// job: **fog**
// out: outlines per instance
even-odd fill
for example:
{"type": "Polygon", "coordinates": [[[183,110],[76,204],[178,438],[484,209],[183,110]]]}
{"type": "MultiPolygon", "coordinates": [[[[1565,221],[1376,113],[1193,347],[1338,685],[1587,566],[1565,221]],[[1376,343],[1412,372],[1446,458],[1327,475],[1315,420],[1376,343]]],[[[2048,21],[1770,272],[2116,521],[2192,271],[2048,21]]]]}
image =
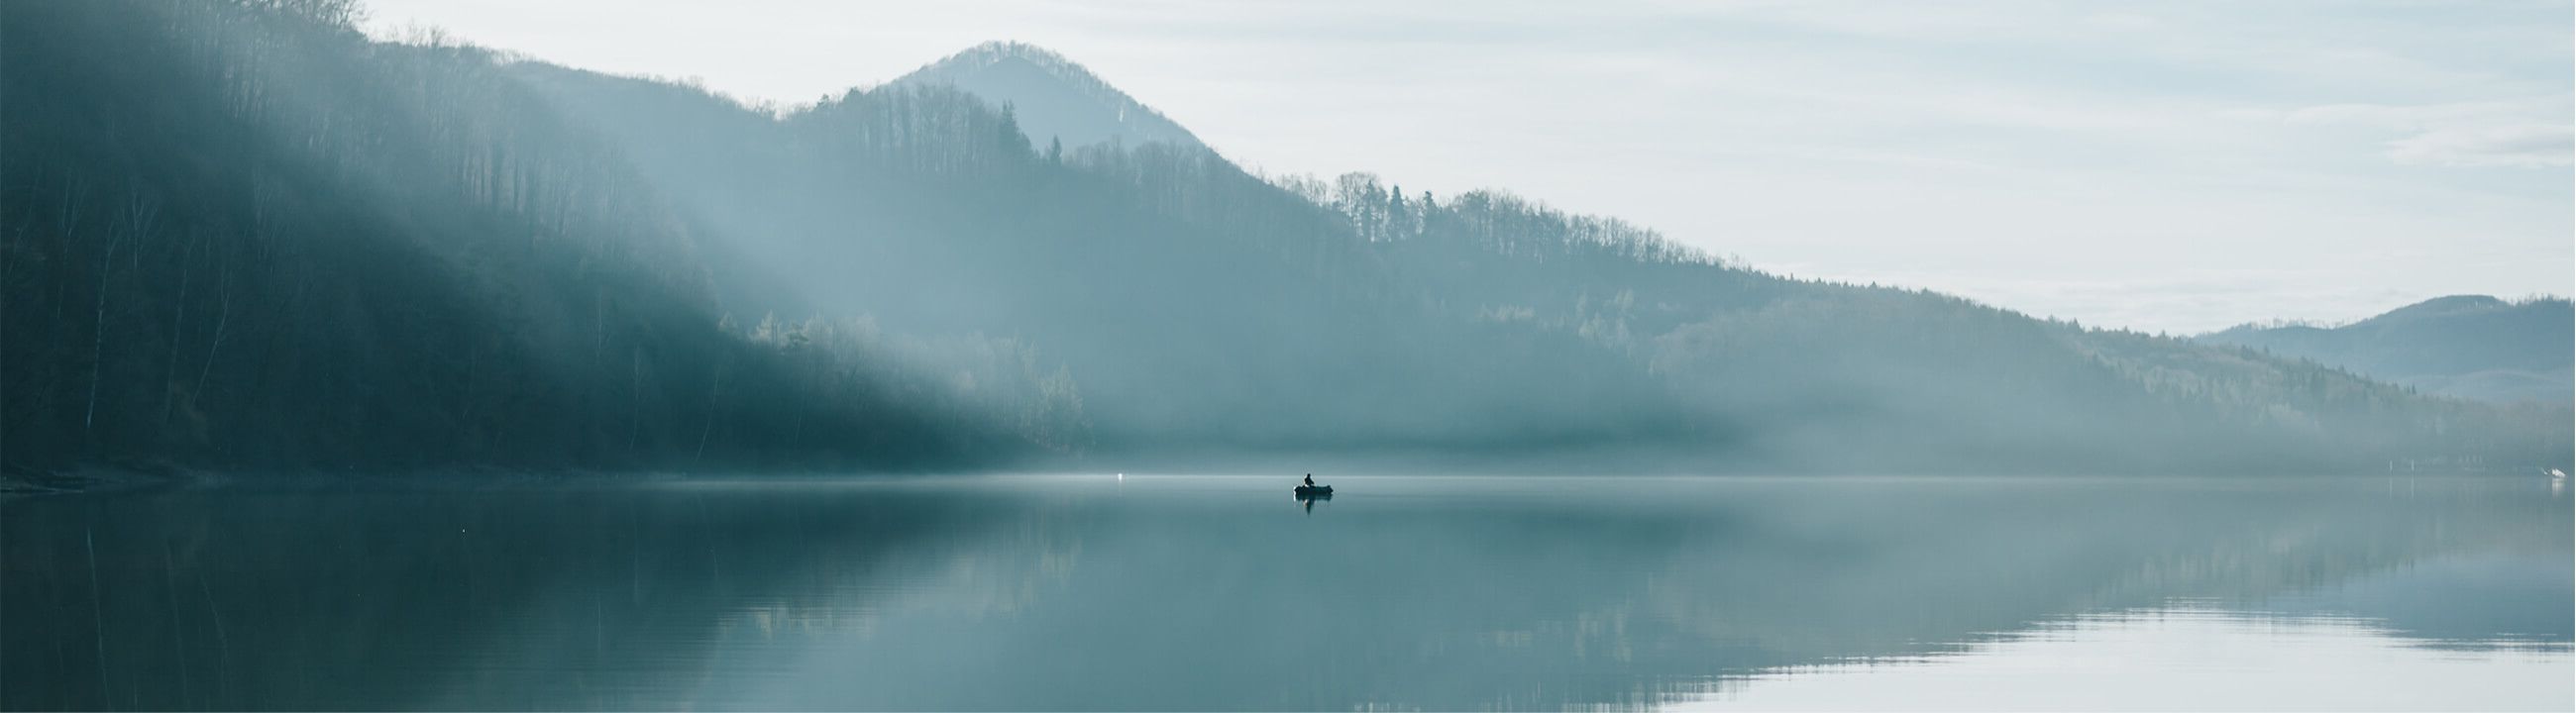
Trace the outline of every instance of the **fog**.
{"type": "MultiPolygon", "coordinates": [[[[1255,169],[1223,137],[1037,43],[971,44],[883,82],[859,76],[808,102],[745,102],[701,81],[619,74],[433,30],[367,33],[355,0],[90,0],[0,3],[0,709],[1650,709],[1918,689],[1978,709],[1998,687],[2043,707],[2568,707],[2572,318],[2563,298],[2445,295],[2350,324],[2267,321],[2194,337],[2125,329],[1927,281],[1825,280],[1738,257],[1727,234],[1674,238],[1660,215],[1594,214],[1557,179],[1476,189],[1397,159],[1382,172],[1255,169]],[[2013,673],[2015,656],[2066,665],[2013,673]]],[[[1979,249],[2016,280],[2052,280],[2053,254],[1999,233],[1979,249]]],[[[2158,246],[2158,259],[2266,273],[2283,264],[2194,242],[2158,246]]],[[[1528,136],[1483,147],[1486,160],[1585,149],[1528,136]]],[[[1938,245],[1963,233],[1927,223],[1872,239],[1938,245]]],[[[1908,249],[1853,260],[1861,275],[1908,249]]]]}
{"type": "Polygon", "coordinates": [[[389,36],[423,25],[557,63],[615,73],[689,77],[741,98],[792,105],[890,79],[977,42],[1014,39],[1066,53],[1243,164],[1316,176],[1371,169],[1444,195],[1495,186],[1668,229],[1676,239],[1789,274],[1920,286],[2063,319],[2152,331],[2197,332],[2274,318],[2351,321],[2423,299],[2454,294],[2569,294],[2570,244],[2570,8],[2558,3],[2420,4],[2340,1],[2270,6],[2198,1],[2115,8],[2025,0],[1972,0],[1896,14],[1870,2],[1593,2],[1577,12],[1553,3],[1335,0],[1257,5],[999,0],[857,5],[819,0],[752,0],[718,11],[689,3],[556,0],[537,6],[503,0],[379,0],[366,24],[389,36]]]}
{"type": "Polygon", "coordinates": [[[1248,172],[1066,59],[1027,45],[986,46],[904,80],[785,109],[750,107],[694,86],[555,66],[433,35],[377,41],[354,30],[347,2],[120,1],[9,8],[8,106],[7,453],[11,468],[46,471],[82,465],[390,471],[428,467],[821,471],[1151,467],[1231,470],[1328,464],[1503,470],[1985,472],[2380,471],[2429,467],[2526,471],[2570,458],[2564,405],[2484,405],[2423,394],[2315,362],[2050,319],[1920,289],[1804,280],[1766,273],[1619,219],[1574,214],[1501,190],[1434,194],[1373,173],[1320,178],[1248,172]],[[1058,83],[1027,109],[969,92],[1058,83]]]}

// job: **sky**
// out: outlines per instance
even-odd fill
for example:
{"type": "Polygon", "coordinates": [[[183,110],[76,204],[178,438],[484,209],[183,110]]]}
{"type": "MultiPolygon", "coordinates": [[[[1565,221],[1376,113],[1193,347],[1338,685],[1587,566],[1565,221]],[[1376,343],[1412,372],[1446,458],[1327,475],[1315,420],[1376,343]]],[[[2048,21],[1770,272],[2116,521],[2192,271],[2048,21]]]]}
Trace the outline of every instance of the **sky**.
{"type": "Polygon", "coordinates": [[[1617,216],[1774,273],[1937,289],[2037,315],[2152,332],[2193,333],[2264,320],[2344,323],[2436,295],[2567,295],[2576,289],[2571,153],[2576,151],[2576,10],[2560,1],[1972,2],[1781,2],[1269,0],[1234,2],[972,0],[895,3],[830,0],[371,0],[365,24],[382,37],[434,27],[468,41],[578,68],[694,80],[741,99],[793,104],[884,81],[983,41],[1016,40],[1054,49],[1174,120],[1238,163],[1274,174],[1376,173],[1410,193],[1500,188],[1574,212],[1617,216]]]}

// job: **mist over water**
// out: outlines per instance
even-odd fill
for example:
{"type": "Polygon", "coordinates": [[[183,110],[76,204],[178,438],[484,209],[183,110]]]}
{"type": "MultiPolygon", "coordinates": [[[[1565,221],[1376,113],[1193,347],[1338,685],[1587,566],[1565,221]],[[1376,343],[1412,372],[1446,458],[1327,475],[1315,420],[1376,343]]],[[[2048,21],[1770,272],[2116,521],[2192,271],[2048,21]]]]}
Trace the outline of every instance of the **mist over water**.
{"type": "MultiPolygon", "coordinates": [[[[1500,188],[1426,190],[1423,174],[1274,175],[1047,47],[996,42],[791,105],[747,105],[696,82],[608,74],[433,30],[369,35],[359,0],[81,0],[0,4],[0,709],[847,710],[1810,708],[2576,708],[2571,692],[2571,309],[2564,298],[2443,296],[2340,327],[2268,322],[2197,337],[2137,332],[1909,286],[1770,273],[1718,249],[1753,236],[1674,235],[1500,188]],[[1310,470],[1335,497],[1289,497],[1310,470]]],[[[2338,231],[2299,265],[2499,255],[2461,211],[2408,250],[2338,231]]],[[[2037,190],[2024,207],[1869,238],[1973,257],[1942,235],[2101,206],[2037,190]]],[[[2160,257],[2268,281],[2299,267],[2156,240],[2160,257]]],[[[1869,172],[1912,197],[1819,192],[1835,213],[1895,215],[1935,183],[1869,172]]],[[[2081,281],[1999,232],[1980,247],[2024,254],[1977,267],[2080,290],[2081,281]]],[[[2252,207],[2251,136],[2204,144],[2232,157],[2208,187],[2252,207]]],[[[1558,155],[1632,171],[1538,135],[1478,148],[1503,162],[1558,155]]],[[[1661,186],[1715,207],[1765,196],[1694,181],[1661,186]]],[[[1613,120],[1659,104],[1534,98],[1613,120]]],[[[2159,211],[2202,228],[2282,232],[2203,211],[2159,211]]],[[[1674,163],[1731,160],[1619,135],[1674,163]]],[[[2326,112],[2412,123],[2413,109],[2353,106],[2326,112]]],[[[2194,288],[2243,306],[2234,278],[2194,288]]],[[[1935,148],[1937,132],[1865,132],[1935,148]]],[[[1326,108],[1385,121],[1370,102],[1326,108]]]]}
{"type": "Polygon", "coordinates": [[[353,0],[99,0],[7,6],[0,91],[32,100],[0,103],[0,252],[3,473],[151,464],[225,472],[515,470],[811,473],[1306,468],[1352,463],[1412,472],[1824,473],[2331,473],[2405,465],[2520,474],[2569,467],[2571,411],[2560,401],[2463,402],[2389,380],[2421,376],[2490,396],[2549,381],[2571,357],[2468,336],[2528,331],[2438,323],[2324,353],[2414,353],[2422,343],[2488,342],[2436,373],[2386,373],[2266,351],[2276,339],[2210,343],[2063,321],[1908,286],[1826,282],[1763,271],[1619,217],[1574,213],[1504,188],[1434,193],[1397,175],[1275,176],[1244,167],[1069,58],[1032,45],[984,44],[907,75],[789,107],[750,107],[690,84],[599,74],[427,32],[395,41],[360,34],[353,0]]]}
{"type": "Polygon", "coordinates": [[[8,708],[1187,709],[1810,707],[2129,707],[2105,692],[2137,691],[2142,706],[2565,708],[2570,690],[2570,496],[2531,479],[1670,478],[1341,477],[1338,498],[1305,506],[1288,495],[1291,479],[1100,475],[869,480],[703,480],[470,488],[435,485],[231,486],[0,503],[6,587],[0,705],[8,708]]]}

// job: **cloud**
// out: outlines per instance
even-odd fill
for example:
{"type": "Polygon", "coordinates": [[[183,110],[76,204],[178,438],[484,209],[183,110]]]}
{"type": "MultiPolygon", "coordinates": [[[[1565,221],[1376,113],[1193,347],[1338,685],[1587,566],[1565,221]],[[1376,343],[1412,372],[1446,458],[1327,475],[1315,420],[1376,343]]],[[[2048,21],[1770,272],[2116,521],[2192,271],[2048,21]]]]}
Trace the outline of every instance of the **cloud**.
{"type": "Polygon", "coordinates": [[[2415,166],[2482,166],[2527,167],[2566,166],[2576,162],[2576,129],[2564,114],[2569,99],[2562,96],[2505,101],[2410,105],[2344,104],[2307,107],[2281,115],[2286,124],[2314,126],[2355,126],[2405,133],[2403,137],[2384,143],[2386,157],[2397,164],[2415,166]]]}
{"type": "Polygon", "coordinates": [[[2565,124],[2529,123],[2487,127],[2438,129],[2389,143],[2389,158],[2402,165],[2490,166],[2513,166],[2522,167],[2567,166],[2576,155],[2576,128],[2565,124]]]}
{"type": "Polygon", "coordinates": [[[2438,124],[2480,120],[2519,112],[2526,107],[2514,102],[2460,102],[2453,103],[2400,105],[2396,104],[2354,103],[2312,106],[2293,110],[2281,117],[2287,123],[2301,125],[2350,125],[2394,129],[2419,129],[2438,124]]]}

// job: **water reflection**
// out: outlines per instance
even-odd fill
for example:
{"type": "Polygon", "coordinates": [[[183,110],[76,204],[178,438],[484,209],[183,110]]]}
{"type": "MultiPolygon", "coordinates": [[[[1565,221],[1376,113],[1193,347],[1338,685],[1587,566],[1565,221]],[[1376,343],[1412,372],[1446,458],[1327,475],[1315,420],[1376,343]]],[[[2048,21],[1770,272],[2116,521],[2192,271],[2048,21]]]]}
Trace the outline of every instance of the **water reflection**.
{"type": "Polygon", "coordinates": [[[2084,615],[2010,634],[1953,655],[1792,668],[1721,682],[1699,698],[1671,706],[1678,710],[2248,710],[2566,710],[2576,705],[2576,691],[2565,685],[2534,685],[2566,681],[2568,661],[2563,651],[2537,647],[2466,651],[2390,645],[2389,632],[2370,619],[2244,611],[2183,601],[2170,608],[2084,615]]]}
{"type": "MultiPolygon", "coordinates": [[[[1340,501],[1280,508],[1275,480],[1128,477],[996,478],[866,482],[704,482],[488,490],[382,487],[331,490],[232,488],[23,500],[0,505],[7,582],[0,605],[0,708],[218,708],[1241,709],[1642,707],[1702,703],[1727,685],[1848,662],[1950,660],[2109,612],[2164,611],[2173,606],[2355,624],[2347,647],[2554,656],[2559,674],[2520,685],[2569,689],[2570,501],[2537,481],[2362,480],[1592,479],[1343,478],[1340,501]]],[[[2251,677],[2352,673],[2244,670],[2251,677]]]]}

